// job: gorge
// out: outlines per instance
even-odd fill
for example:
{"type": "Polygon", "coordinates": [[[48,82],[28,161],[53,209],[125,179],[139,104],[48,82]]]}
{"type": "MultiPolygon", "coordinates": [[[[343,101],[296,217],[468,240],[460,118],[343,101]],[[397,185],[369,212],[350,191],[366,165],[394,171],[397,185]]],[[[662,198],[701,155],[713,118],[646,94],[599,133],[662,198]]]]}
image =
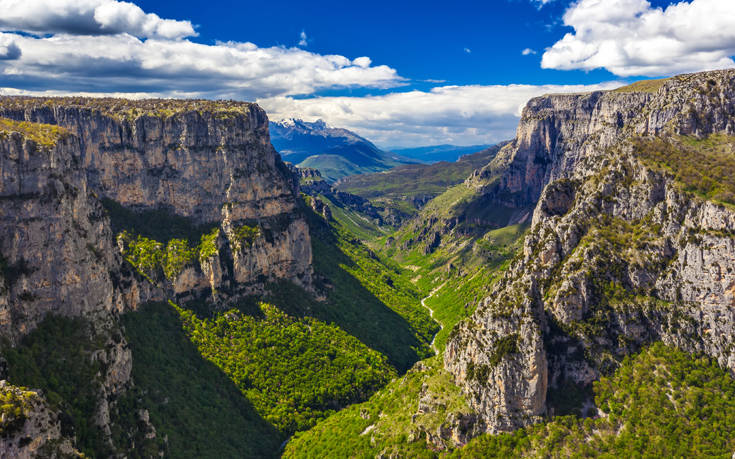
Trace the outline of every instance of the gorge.
{"type": "Polygon", "coordinates": [[[536,97],[525,105],[515,139],[445,166],[413,166],[347,179],[344,185],[327,183],[319,172],[286,164],[271,143],[268,116],[257,104],[228,101],[149,99],[0,97],[0,338],[0,394],[3,398],[0,457],[377,457],[465,457],[639,455],[729,457],[735,450],[735,264],[735,70],[721,70],[641,82],[614,90],[536,97]],[[466,171],[475,160],[484,162],[460,182],[443,171],[466,171]],[[431,177],[431,189],[419,200],[421,177],[431,177]],[[387,180],[406,180],[405,190],[387,180]]]}

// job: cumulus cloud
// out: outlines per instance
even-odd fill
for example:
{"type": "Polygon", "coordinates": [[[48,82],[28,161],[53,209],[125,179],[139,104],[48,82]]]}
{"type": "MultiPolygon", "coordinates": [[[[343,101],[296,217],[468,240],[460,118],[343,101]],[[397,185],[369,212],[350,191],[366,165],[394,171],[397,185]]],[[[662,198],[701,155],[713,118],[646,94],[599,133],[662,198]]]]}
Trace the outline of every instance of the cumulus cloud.
{"type": "Polygon", "coordinates": [[[306,47],[308,44],[308,38],[304,30],[302,30],[299,35],[300,41],[299,39],[298,45],[302,47],[306,47]]]}
{"type": "Polygon", "coordinates": [[[261,48],[251,43],[228,42],[206,45],[184,40],[141,39],[128,34],[97,36],[59,34],[48,37],[40,37],[0,32],[0,54],[15,60],[0,60],[0,80],[7,86],[31,90],[55,89],[61,91],[174,93],[200,97],[225,97],[250,100],[259,97],[305,94],[328,88],[363,86],[381,88],[396,87],[404,82],[394,69],[383,65],[372,66],[369,57],[359,57],[353,61],[341,55],[322,55],[295,48],[272,47],[261,48]]]}
{"type": "Polygon", "coordinates": [[[538,54],[537,53],[535,50],[534,50],[530,48],[524,48],[526,49],[522,50],[521,54],[525,56],[538,54]]]}
{"type": "Polygon", "coordinates": [[[378,96],[356,97],[324,97],[304,99],[281,97],[262,99],[258,101],[267,111],[271,119],[301,118],[310,122],[321,118],[332,125],[351,129],[380,144],[410,146],[438,143],[460,143],[469,144],[490,143],[512,138],[522,109],[530,98],[549,93],[582,92],[619,87],[620,83],[610,82],[597,85],[538,85],[448,86],[438,87],[428,91],[409,91],[378,96]]]}
{"type": "MultiPolygon", "coordinates": [[[[148,94],[188,97],[229,98],[252,100],[256,98],[290,95],[308,95],[320,90],[345,87],[391,88],[405,83],[393,68],[383,65],[373,65],[369,57],[359,57],[353,60],[341,55],[321,55],[297,48],[274,47],[262,48],[248,42],[218,42],[214,44],[201,44],[188,39],[196,34],[190,21],[163,19],[155,14],[145,12],[133,3],[115,0],[0,0],[0,84],[20,90],[39,91],[148,94]]],[[[306,46],[309,37],[302,30],[299,45],[306,46]]]]}
{"type": "Polygon", "coordinates": [[[177,39],[197,35],[190,21],[181,21],[161,18],[154,13],[146,13],[134,3],[114,0],[0,0],[0,30],[25,32],[39,34],[59,33],[81,35],[104,35],[126,33],[143,38],[154,38],[177,39]]]}
{"type": "Polygon", "coordinates": [[[653,8],[647,0],[581,0],[569,7],[564,16],[564,24],[574,28],[574,32],[567,34],[543,54],[542,68],[561,69],[590,69],[604,68],[619,76],[662,76],[678,73],[735,67],[731,56],[735,55],[735,0],[700,0],[682,1],[665,8],[653,8]]]}

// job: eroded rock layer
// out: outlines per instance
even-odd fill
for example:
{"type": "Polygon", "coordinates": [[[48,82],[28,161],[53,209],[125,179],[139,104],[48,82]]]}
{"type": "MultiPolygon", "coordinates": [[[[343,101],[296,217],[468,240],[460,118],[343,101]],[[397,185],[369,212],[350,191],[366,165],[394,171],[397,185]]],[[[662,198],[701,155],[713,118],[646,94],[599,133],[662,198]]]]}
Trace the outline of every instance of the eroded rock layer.
{"type": "MultiPolygon", "coordinates": [[[[89,384],[97,388],[96,407],[90,415],[112,454],[132,446],[114,442],[156,441],[155,429],[148,421],[146,407],[136,407],[139,417],[131,431],[115,434],[118,401],[135,386],[131,378],[132,354],[121,330],[119,315],[149,301],[205,299],[214,307],[234,297],[259,291],[269,281],[286,280],[311,288],[311,246],[306,222],[298,207],[296,182],[269,143],[267,117],[255,104],[196,101],[129,101],[112,99],[32,98],[0,97],[0,338],[16,345],[49,316],[79,318],[90,343],[81,354],[101,369],[89,384]],[[136,231],[149,215],[165,215],[189,228],[206,228],[207,246],[186,247],[156,240],[154,258],[160,261],[151,270],[143,269],[126,245],[137,238],[136,231]],[[131,234],[115,234],[126,227],[125,217],[135,216],[131,234]]],[[[26,425],[40,425],[57,415],[51,410],[28,410],[26,425]]],[[[25,439],[10,435],[6,440],[13,448],[26,446],[25,439]]],[[[57,439],[53,424],[49,438],[67,445],[72,438],[57,439]]],[[[36,394],[43,405],[43,394],[36,394]]]]}
{"type": "Polygon", "coordinates": [[[62,126],[77,137],[80,150],[77,159],[91,191],[134,211],[163,210],[191,220],[192,224],[222,227],[224,239],[218,240],[219,257],[213,262],[208,260],[186,273],[185,279],[168,279],[167,286],[178,295],[205,289],[222,293],[257,290],[265,281],[286,279],[308,287],[311,281],[311,249],[308,230],[304,219],[297,209],[297,195],[291,175],[271,145],[268,133],[268,121],[264,111],[254,104],[233,102],[154,100],[132,101],[117,99],[56,98],[47,99],[6,97],[0,99],[0,115],[13,119],[62,126]],[[236,244],[236,230],[243,225],[257,227],[259,235],[247,244],[236,244]]]}
{"type": "Polygon", "coordinates": [[[735,71],[722,71],[680,76],[665,81],[654,92],[620,91],[575,95],[553,95],[534,99],[525,107],[515,140],[487,167],[470,178],[467,183],[484,189],[486,193],[520,206],[539,197],[523,256],[516,260],[489,298],[483,300],[472,317],[455,328],[444,355],[445,368],[452,372],[490,432],[508,431],[534,422],[548,414],[564,414],[558,401],[563,391],[585,393],[592,381],[644,344],[658,339],[691,352],[702,352],[735,373],[735,213],[732,206],[695,192],[675,177],[676,170],[652,160],[650,152],[686,143],[709,142],[712,135],[730,149],[735,128],[735,71]]]}

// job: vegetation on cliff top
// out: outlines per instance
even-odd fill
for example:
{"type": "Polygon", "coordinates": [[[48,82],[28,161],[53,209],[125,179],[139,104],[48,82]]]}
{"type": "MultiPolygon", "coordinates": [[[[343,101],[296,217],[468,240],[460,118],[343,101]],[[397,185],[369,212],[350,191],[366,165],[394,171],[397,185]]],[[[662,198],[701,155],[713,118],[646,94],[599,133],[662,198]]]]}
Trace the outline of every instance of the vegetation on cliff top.
{"type": "Polygon", "coordinates": [[[17,132],[44,147],[54,147],[60,139],[71,134],[67,130],[59,126],[39,123],[35,123],[23,121],[17,121],[0,117],[0,136],[9,134],[13,132],[17,132]]]}
{"type": "Polygon", "coordinates": [[[650,167],[671,173],[687,192],[691,192],[705,199],[735,205],[735,137],[722,134],[713,134],[705,138],[674,136],[663,138],[638,139],[634,145],[634,154],[650,167]]]}
{"type": "Polygon", "coordinates": [[[250,115],[254,103],[225,100],[216,101],[200,99],[139,99],[74,97],[39,97],[17,96],[0,97],[0,107],[9,110],[22,110],[35,107],[54,106],[62,106],[68,108],[90,109],[111,117],[118,119],[132,120],[144,116],[161,118],[165,119],[176,115],[193,112],[198,113],[211,113],[220,118],[228,118],[234,116],[250,115]]]}
{"type": "Polygon", "coordinates": [[[621,87],[611,91],[617,93],[640,92],[649,93],[654,93],[658,91],[670,78],[666,78],[662,79],[642,80],[626,86],[621,87]]]}

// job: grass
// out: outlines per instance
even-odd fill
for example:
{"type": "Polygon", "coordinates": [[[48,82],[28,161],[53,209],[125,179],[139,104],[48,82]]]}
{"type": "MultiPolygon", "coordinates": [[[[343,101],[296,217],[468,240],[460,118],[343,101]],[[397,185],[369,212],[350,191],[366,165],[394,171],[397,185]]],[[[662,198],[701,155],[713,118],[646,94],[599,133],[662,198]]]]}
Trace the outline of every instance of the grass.
{"type": "Polygon", "coordinates": [[[671,173],[684,190],[695,194],[704,199],[735,205],[735,176],[732,172],[735,168],[735,137],[722,134],[714,134],[704,138],[674,136],[666,138],[640,139],[635,143],[635,155],[651,168],[671,173]]]}
{"type": "Polygon", "coordinates": [[[23,121],[17,121],[5,118],[0,118],[0,135],[7,134],[13,132],[17,132],[29,139],[44,147],[49,148],[55,146],[59,140],[67,136],[71,135],[67,130],[59,126],[39,123],[35,123],[23,121]]]}
{"type": "Polygon", "coordinates": [[[614,90],[611,92],[618,93],[642,92],[645,93],[654,93],[658,91],[670,78],[665,78],[663,79],[641,80],[626,86],[614,90]]]}
{"type": "Polygon", "coordinates": [[[438,216],[442,216],[453,215],[457,213],[457,208],[461,208],[465,204],[469,203],[475,192],[472,188],[467,186],[462,183],[449,188],[443,193],[432,200],[425,206],[422,213],[427,215],[438,216]]]}

